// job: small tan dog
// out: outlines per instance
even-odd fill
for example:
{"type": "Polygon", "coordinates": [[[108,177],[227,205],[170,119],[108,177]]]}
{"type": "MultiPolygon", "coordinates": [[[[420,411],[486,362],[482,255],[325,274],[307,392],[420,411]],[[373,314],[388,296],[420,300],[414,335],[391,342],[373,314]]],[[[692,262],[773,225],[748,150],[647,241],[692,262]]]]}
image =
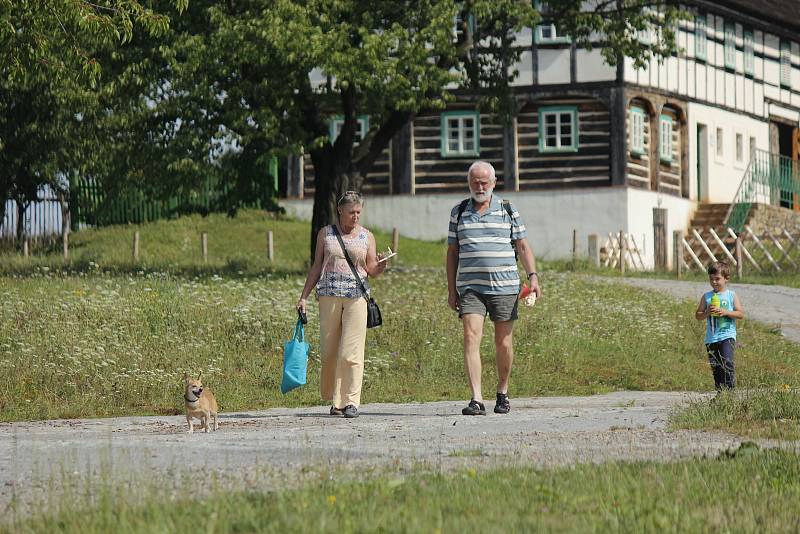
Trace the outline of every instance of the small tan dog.
{"type": "Polygon", "coordinates": [[[186,417],[189,427],[188,433],[194,433],[193,417],[201,421],[201,428],[208,432],[209,430],[209,417],[213,417],[213,430],[216,431],[218,427],[217,422],[217,417],[218,409],[216,400],[210,389],[203,388],[201,380],[202,371],[196,380],[190,378],[188,372],[185,375],[185,393],[184,398],[187,412],[186,417]]]}

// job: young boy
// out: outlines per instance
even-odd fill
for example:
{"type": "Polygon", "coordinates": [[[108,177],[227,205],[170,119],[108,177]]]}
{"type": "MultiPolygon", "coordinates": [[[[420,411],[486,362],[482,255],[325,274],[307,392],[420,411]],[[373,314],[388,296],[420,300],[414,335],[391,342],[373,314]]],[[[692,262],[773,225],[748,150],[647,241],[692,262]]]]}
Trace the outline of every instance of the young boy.
{"type": "Polygon", "coordinates": [[[730,276],[728,265],[724,262],[715,261],[709,264],[707,270],[712,291],[704,293],[700,300],[695,316],[697,320],[706,320],[705,342],[714,379],[716,389],[733,389],[735,385],[734,350],[736,343],[736,319],[744,319],[744,311],[737,295],[726,287],[730,276]]]}

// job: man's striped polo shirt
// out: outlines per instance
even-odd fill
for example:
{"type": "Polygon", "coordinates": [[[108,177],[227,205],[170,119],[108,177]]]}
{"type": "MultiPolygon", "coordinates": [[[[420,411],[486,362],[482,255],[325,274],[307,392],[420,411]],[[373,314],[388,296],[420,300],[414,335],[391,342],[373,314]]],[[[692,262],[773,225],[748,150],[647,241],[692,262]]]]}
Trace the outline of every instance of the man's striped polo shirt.
{"type": "Polygon", "coordinates": [[[448,237],[448,245],[459,243],[459,257],[456,287],[459,294],[464,294],[469,288],[481,294],[502,295],[518,293],[520,285],[516,260],[510,239],[519,240],[527,237],[525,226],[513,203],[510,207],[513,217],[509,216],[502,204],[502,198],[493,194],[488,209],[481,215],[474,209],[474,201],[470,199],[457,226],[459,204],[451,210],[448,237]]]}

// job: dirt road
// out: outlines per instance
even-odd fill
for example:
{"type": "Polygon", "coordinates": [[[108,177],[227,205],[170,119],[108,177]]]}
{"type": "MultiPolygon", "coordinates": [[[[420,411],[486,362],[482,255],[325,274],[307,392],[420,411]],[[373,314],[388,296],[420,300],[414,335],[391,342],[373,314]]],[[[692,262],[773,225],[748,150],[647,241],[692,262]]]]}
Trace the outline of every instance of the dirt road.
{"type": "Polygon", "coordinates": [[[33,500],[73,478],[78,481],[92,476],[107,480],[129,480],[131,476],[147,475],[177,489],[189,478],[206,477],[212,472],[232,487],[275,487],[315,470],[334,470],[358,474],[367,469],[447,469],[465,466],[481,468],[502,465],[556,466],[578,462],[642,459],[667,460],[700,455],[715,455],[721,450],[739,445],[736,437],[690,431],[666,432],[668,412],[699,394],[648,392],[622,392],[588,397],[514,399],[511,414],[464,417],[460,413],[463,402],[439,402],[420,404],[366,404],[358,420],[327,416],[327,407],[265,410],[260,412],[223,414],[218,432],[187,434],[184,417],[138,417],[89,420],[70,420],[0,424],[0,510],[4,509],[14,496],[33,500]]]}

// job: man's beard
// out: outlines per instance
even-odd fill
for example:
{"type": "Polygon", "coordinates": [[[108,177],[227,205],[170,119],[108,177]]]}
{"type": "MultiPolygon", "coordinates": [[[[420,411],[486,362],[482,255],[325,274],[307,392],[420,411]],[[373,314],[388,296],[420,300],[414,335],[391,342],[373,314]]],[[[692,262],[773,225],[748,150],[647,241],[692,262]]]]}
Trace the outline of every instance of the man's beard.
{"type": "Polygon", "coordinates": [[[491,198],[491,191],[484,191],[482,192],[471,192],[471,196],[474,201],[482,203],[485,202],[491,198]]]}

